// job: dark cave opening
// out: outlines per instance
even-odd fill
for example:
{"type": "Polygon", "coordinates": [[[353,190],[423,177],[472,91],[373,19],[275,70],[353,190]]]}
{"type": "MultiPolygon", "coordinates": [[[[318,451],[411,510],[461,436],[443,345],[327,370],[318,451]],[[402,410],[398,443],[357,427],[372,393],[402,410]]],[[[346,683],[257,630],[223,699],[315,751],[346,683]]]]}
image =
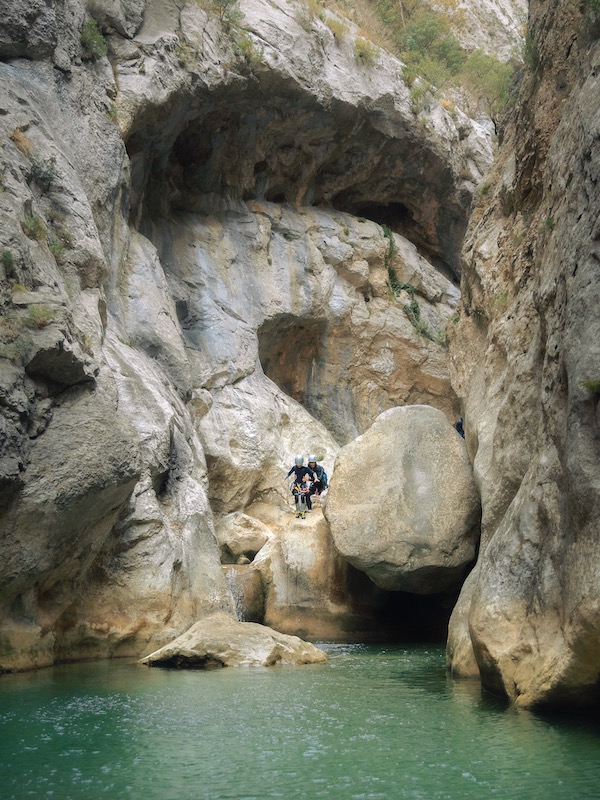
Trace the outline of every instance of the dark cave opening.
{"type": "Polygon", "coordinates": [[[376,586],[367,575],[346,563],[345,570],[346,590],[352,601],[359,628],[358,636],[350,635],[351,640],[375,643],[379,642],[402,643],[428,643],[444,645],[446,643],[449,620],[459,595],[461,586],[449,591],[426,595],[420,595],[406,592],[385,590],[376,586]],[[365,623],[368,619],[369,627],[365,631],[365,623]]]}

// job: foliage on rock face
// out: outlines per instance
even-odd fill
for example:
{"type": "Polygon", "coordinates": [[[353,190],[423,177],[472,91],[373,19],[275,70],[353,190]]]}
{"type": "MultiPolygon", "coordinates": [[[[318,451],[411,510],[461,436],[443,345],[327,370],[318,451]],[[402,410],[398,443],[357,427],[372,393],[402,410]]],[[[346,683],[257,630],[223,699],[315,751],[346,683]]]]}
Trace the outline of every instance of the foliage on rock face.
{"type": "Polygon", "coordinates": [[[219,19],[224,29],[228,31],[238,26],[242,19],[243,15],[239,7],[239,0],[195,0],[196,4],[204,9],[210,14],[216,15],[219,19]]]}
{"type": "Polygon", "coordinates": [[[106,55],[107,53],[107,45],[103,35],[99,28],[97,23],[93,18],[84,23],[82,29],[80,38],[82,47],[82,53],[84,60],[94,61],[106,55]]]}
{"type": "Polygon", "coordinates": [[[368,65],[373,65],[379,54],[379,49],[367,40],[359,37],[355,39],[354,51],[356,60],[360,63],[368,65]]]}
{"type": "Polygon", "coordinates": [[[427,338],[440,344],[445,344],[445,331],[432,331],[421,318],[421,309],[415,294],[415,287],[410,284],[401,282],[392,263],[395,247],[392,230],[387,226],[382,226],[383,234],[388,240],[388,248],[385,258],[385,263],[387,268],[389,284],[394,298],[399,299],[408,295],[409,301],[403,305],[403,311],[417,332],[427,338]]]}
{"type": "Polygon", "coordinates": [[[507,106],[511,99],[511,89],[514,73],[514,67],[510,64],[503,63],[484,53],[481,49],[477,49],[468,56],[461,70],[461,81],[485,106],[487,112],[492,116],[507,106]]]}

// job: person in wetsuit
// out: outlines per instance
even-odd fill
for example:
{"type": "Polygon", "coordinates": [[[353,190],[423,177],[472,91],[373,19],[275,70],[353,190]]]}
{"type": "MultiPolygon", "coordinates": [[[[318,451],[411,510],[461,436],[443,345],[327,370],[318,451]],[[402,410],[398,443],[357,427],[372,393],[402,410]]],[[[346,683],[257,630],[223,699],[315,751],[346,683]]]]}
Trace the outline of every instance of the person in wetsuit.
{"type": "MultiPolygon", "coordinates": [[[[317,474],[309,467],[304,466],[304,457],[298,454],[295,458],[295,464],[289,471],[286,476],[286,480],[294,473],[294,484],[302,485],[307,476],[313,482],[317,480],[317,474]]],[[[307,509],[308,511],[312,510],[312,506],[309,492],[306,496],[307,509]]]]}

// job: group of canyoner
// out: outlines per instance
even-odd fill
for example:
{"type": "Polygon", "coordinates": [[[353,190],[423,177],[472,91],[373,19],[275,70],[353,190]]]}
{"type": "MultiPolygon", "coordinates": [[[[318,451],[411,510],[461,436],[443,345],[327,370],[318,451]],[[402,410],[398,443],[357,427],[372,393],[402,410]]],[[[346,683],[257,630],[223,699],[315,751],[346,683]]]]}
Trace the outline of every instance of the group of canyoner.
{"type": "Polygon", "coordinates": [[[317,458],[314,454],[308,456],[308,465],[304,467],[304,458],[301,454],[296,456],[294,465],[287,474],[285,481],[293,475],[291,490],[295,500],[296,518],[306,518],[306,513],[312,511],[312,497],[322,495],[328,486],[328,478],[323,466],[317,463],[317,458]]]}

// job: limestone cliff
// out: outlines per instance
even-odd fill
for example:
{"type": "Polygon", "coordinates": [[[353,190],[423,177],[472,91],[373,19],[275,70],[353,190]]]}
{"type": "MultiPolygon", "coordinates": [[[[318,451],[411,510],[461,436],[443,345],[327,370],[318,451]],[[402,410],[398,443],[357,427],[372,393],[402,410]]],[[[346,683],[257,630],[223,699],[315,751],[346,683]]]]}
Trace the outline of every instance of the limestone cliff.
{"type": "MultiPolygon", "coordinates": [[[[230,27],[195,4],[164,0],[106,0],[26,3],[7,1],[0,39],[0,248],[1,252],[0,395],[2,405],[0,551],[0,670],[27,668],[75,658],[140,654],[165,643],[214,611],[235,612],[221,568],[214,520],[262,501],[276,508],[288,501],[280,484],[295,452],[315,451],[330,470],[337,448],[367,428],[381,411],[399,404],[427,402],[453,418],[456,406],[440,336],[459,299],[455,283],[472,194],[489,166],[493,147],[486,128],[430,99],[428,108],[414,110],[399,62],[380,50],[364,62],[351,24],[342,40],[324,20],[287,1],[242,3],[242,20],[230,27]]],[[[342,609],[349,595],[342,569],[328,588],[342,609]]],[[[332,552],[326,531],[318,552],[332,552]]],[[[286,569],[272,566],[273,586],[286,569]]]]}
{"type": "Polygon", "coordinates": [[[453,384],[464,403],[467,439],[482,497],[482,542],[479,562],[463,590],[451,624],[448,655],[452,671],[458,675],[480,675],[486,688],[505,693],[523,707],[590,706],[598,702],[600,649],[598,528],[599,524],[599,448],[600,343],[598,261],[598,133],[600,101],[598,19],[590,4],[531,2],[527,69],[521,88],[515,123],[509,126],[498,163],[475,208],[466,240],[461,318],[450,334],[453,384]]]}

